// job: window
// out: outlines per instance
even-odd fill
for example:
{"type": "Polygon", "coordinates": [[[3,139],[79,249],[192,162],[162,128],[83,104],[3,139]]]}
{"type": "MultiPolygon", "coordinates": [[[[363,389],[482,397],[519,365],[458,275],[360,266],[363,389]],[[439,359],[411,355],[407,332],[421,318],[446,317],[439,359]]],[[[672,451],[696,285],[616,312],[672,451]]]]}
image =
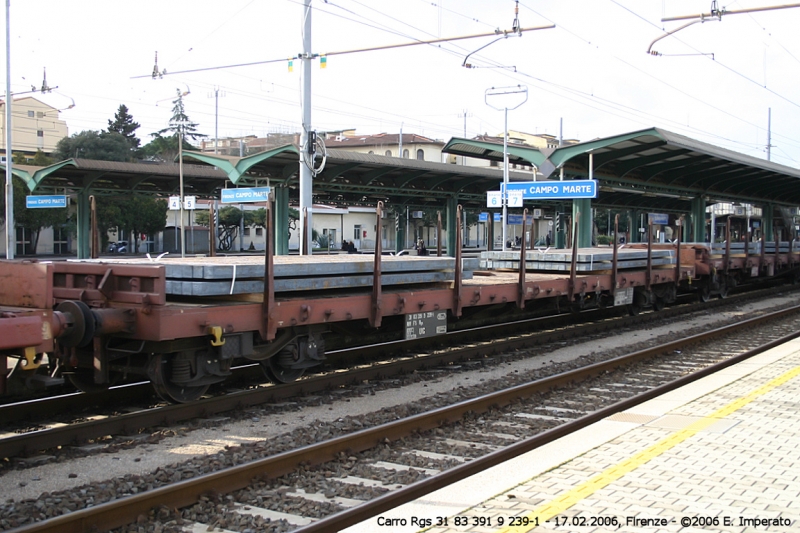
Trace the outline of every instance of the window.
{"type": "Polygon", "coordinates": [[[418,149],[416,153],[416,159],[419,160],[424,160],[424,153],[423,149],[418,149]]]}
{"type": "Polygon", "coordinates": [[[362,226],[360,225],[354,225],[354,231],[353,235],[355,240],[360,240],[362,237],[362,226]]]}
{"type": "Polygon", "coordinates": [[[408,149],[404,149],[403,152],[403,158],[409,158],[409,151],[408,149]]]}
{"type": "Polygon", "coordinates": [[[257,227],[256,230],[256,236],[262,236],[263,234],[263,228],[261,227],[257,227]]]}
{"type": "Polygon", "coordinates": [[[386,150],[385,152],[385,156],[387,156],[391,157],[392,155],[392,154],[391,150],[386,150]]]}
{"type": "Polygon", "coordinates": [[[44,117],[44,113],[41,111],[37,111],[36,115],[38,119],[39,118],[43,118],[44,117]]]}
{"type": "Polygon", "coordinates": [[[245,227],[244,230],[244,236],[249,236],[250,234],[250,227],[245,227]]]}
{"type": "Polygon", "coordinates": [[[27,116],[31,118],[34,117],[34,112],[33,110],[29,110],[27,113],[27,116]]]}
{"type": "Polygon", "coordinates": [[[37,130],[37,137],[43,138],[44,134],[43,130],[37,130]]]}

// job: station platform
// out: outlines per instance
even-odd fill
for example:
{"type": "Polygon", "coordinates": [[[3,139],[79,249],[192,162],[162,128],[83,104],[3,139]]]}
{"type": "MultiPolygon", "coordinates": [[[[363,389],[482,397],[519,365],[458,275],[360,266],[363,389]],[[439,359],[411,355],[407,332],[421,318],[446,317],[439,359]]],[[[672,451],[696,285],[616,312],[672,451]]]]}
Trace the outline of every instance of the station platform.
{"type": "Polygon", "coordinates": [[[405,533],[424,531],[431,533],[521,533],[526,531],[615,532],[800,532],[800,338],[597,423],[484,472],[344,530],[348,533],[376,532],[405,533]]]}

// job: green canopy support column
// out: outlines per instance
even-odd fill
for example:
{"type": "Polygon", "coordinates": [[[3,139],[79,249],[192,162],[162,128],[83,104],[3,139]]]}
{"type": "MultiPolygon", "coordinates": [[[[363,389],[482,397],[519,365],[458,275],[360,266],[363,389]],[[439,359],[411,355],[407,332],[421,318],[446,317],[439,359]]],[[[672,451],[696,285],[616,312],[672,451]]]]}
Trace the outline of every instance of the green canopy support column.
{"type": "Polygon", "coordinates": [[[647,242],[647,237],[646,233],[642,233],[640,229],[644,228],[646,232],[647,226],[646,222],[642,227],[642,212],[638,210],[631,210],[628,215],[630,218],[631,223],[630,232],[630,242],[635,243],[640,243],[647,242]]]}
{"type": "Polygon", "coordinates": [[[456,244],[456,232],[458,227],[457,214],[458,198],[454,196],[447,199],[446,216],[445,224],[446,228],[446,241],[447,245],[446,250],[446,254],[451,257],[455,257],[456,252],[455,248],[456,244]]]}
{"type": "Polygon", "coordinates": [[[90,221],[91,213],[88,190],[82,190],[77,195],[77,259],[89,259],[91,255],[90,248],[90,242],[91,240],[90,231],[91,226],[90,221]]]}
{"type": "Polygon", "coordinates": [[[774,206],[771,204],[765,204],[762,208],[762,231],[766,241],[770,242],[774,240],[773,226],[774,222],[774,206]]]}
{"type": "Polygon", "coordinates": [[[691,200],[691,210],[689,224],[691,227],[691,239],[686,239],[696,243],[705,242],[706,236],[705,226],[706,204],[704,197],[696,197],[691,200]]]}
{"type": "Polygon", "coordinates": [[[402,211],[395,211],[395,253],[402,251],[405,247],[406,236],[405,233],[405,220],[403,220],[402,211]]]}
{"type": "Polygon", "coordinates": [[[554,217],[554,223],[553,244],[556,249],[566,249],[566,216],[564,204],[557,204],[554,217]]]}
{"type": "Polygon", "coordinates": [[[632,243],[637,242],[638,232],[638,227],[635,212],[631,210],[627,210],[621,214],[621,219],[624,218],[625,220],[625,225],[627,228],[627,242],[632,243]]]}
{"type": "Polygon", "coordinates": [[[274,246],[274,251],[275,255],[288,255],[289,249],[289,191],[287,187],[279,186],[274,189],[275,193],[274,198],[274,237],[275,241],[274,246]]]}
{"type": "Polygon", "coordinates": [[[578,230],[578,247],[581,248],[591,247],[592,243],[593,225],[593,221],[591,203],[591,199],[574,199],[572,203],[572,221],[578,220],[579,227],[578,230]],[[579,217],[575,216],[580,213],[579,217]]]}

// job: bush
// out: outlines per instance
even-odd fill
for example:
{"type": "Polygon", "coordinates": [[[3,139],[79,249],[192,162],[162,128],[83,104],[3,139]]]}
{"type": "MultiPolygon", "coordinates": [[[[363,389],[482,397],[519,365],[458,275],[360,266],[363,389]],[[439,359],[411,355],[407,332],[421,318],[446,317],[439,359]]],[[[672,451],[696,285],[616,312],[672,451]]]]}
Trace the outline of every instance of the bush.
{"type": "Polygon", "coordinates": [[[612,236],[604,235],[598,235],[596,240],[598,245],[611,245],[613,242],[613,238],[612,236]]]}

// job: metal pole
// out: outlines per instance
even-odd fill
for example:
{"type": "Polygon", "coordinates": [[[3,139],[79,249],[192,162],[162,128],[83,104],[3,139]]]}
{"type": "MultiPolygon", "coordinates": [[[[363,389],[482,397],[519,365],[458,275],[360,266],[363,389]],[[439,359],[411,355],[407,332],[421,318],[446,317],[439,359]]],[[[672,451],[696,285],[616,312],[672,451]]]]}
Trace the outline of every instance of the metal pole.
{"type": "Polygon", "coordinates": [[[506,251],[507,229],[507,212],[509,175],[508,164],[508,109],[516,109],[526,102],[528,97],[528,91],[526,86],[518,85],[514,87],[489,88],[485,92],[485,100],[486,104],[498,110],[500,109],[489,104],[488,97],[520,93],[524,94],[524,99],[515,106],[510,107],[506,104],[503,108],[504,112],[504,132],[503,155],[504,164],[503,173],[503,190],[501,195],[502,201],[502,250],[506,251]]]}
{"type": "Polygon", "coordinates": [[[504,128],[503,151],[503,160],[504,164],[503,171],[503,184],[504,182],[502,198],[502,250],[506,252],[507,232],[507,215],[508,193],[509,176],[508,161],[508,149],[507,145],[508,141],[508,126],[507,122],[508,112],[507,106],[504,110],[504,128]]]}
{"type": "Polygon", "coordinates": [[[13,98],[11,92],[10,57],[10,0],[6,0],[6,100],[5,105],[6,133],[5,137],[6,143],[6,193],[5,191],[6,201],[5,217],[6,225],[6,259],[14,259],[15,247],[16,242],[13,206],[13,193],[12,154],[13,156],[11,106],[13,98]]]}
{"type": "Polygon", "coordinates": [[[767,133],[768,137],[767,142],[767,160],[771,162],[771,108],[768,108],[768,124],[767,133]]]}
{"type": "MultiPolygon", "coordinates": [[[[303,150],[308,150],[309,131],[312,131],[311,118],[311,64],[313,56],[311,38],[311,0],[304,0],[302,40],[303,40],[303,53],[301,57],[303,63],[302,74],[302,128],[300,144],[303,150]]],[[[305,250],[310,250],[311,230],[313,226],[312,215],[312,172],[304,162],[302,155],[299,162],[299,172],[300,192],[299,197],[301,217],[300,224],[300,252],[302,256],[305,250]]]]}
{"type": "Polygon", "coordinates": [[[218,98],[219,88],[215,86],[215,138],[214,153],[217,154],[218,152],[218,98]]]}
{"type": "Polygon", "coordinates": [[[179,125],[179,169],[180,203],[180,231],[181,257],[185,258],[185,242],[184,219],[184,190],[183,167],[182,151],[183,137],[183,125],[179,125]]]}

